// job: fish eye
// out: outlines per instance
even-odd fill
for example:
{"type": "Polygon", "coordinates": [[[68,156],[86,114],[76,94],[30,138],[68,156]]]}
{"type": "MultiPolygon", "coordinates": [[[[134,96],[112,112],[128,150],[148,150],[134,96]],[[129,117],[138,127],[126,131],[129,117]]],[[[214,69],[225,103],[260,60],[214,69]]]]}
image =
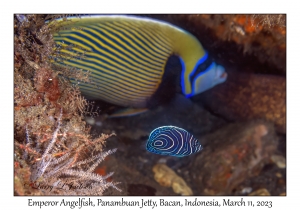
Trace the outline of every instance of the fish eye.
{"type": "Polygon", "coordinates": [[[205,55],[206,59],[204,61],[200,62],[196,68],[196,70],[191,76],[191,81],[192,81],[197,77],[198,77],[206,72],[213,62],[212,57],[207,54],[205,55]]]}

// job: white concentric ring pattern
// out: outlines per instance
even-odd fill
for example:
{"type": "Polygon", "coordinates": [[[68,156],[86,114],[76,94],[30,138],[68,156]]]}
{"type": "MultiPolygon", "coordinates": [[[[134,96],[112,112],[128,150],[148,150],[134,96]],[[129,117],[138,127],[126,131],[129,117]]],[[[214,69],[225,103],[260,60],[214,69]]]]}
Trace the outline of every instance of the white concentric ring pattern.
{"type": "Polygon", "coordinates": [[[191,154],[195,153],[199,151],[203,148],[198,140],[191,134],[185,130],[181,128],[173,126],[163,126],[155,129],[150,133],[149,138],[146,145],[146,149],[150,152],[157,154],[163,155],[167,155],[179,157],[187,156],[191,154]]]}

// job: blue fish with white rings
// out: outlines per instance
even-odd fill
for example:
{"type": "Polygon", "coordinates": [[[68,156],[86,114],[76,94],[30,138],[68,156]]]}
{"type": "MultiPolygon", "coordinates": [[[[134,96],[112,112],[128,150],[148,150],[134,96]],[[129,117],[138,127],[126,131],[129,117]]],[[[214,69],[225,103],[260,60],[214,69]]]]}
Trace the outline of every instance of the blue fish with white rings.
{"type": "Polygon", "coordinates": [[[161,155],[166,155],[178,157],[182,157],[190,155],[194,153],[198,152],[203,149],[199,141],[191,134],[185,130],[181,128],[174,126],[163,126],[155,129],[150,133],[149,138],[146,144],[146,149],[150,152],[161,155]]]}

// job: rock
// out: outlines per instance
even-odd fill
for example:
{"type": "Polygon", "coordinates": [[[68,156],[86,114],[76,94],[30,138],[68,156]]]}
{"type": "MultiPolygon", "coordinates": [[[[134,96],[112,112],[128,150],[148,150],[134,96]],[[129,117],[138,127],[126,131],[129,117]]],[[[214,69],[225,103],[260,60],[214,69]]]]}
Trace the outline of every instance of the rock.
{"type": "Polygon", "coordinates": [[[193,193],[191,189],[187,185],[184,180],[180,177],[170,168],[167,165],[163,164],[156,164],[153,168],[153,172],[155,173],[154,177],[155,179],[161,186],[170,187],[172,186],[173,191],[176,193],[187,196],[188,195],[193,195],[193,193]]]}
{"type": "Polygon", "coordinates": [[[250,196],[270,196],[270,194],[268,190],[264,188],[262,189],[260,189],[253,192],[248,195],[250,196]]]}
{"type": "Polygon", "coordinates": [[[250,187],[246,187],[241,190],[241,194],[249,194],[252,190],[252,188],[250,187]]]}
{"type": "Polygon", "coordinates": [[[286,168],[286,160],[283,156],[279,155],[272,155],[271,158],[272,161],[276,164],[278,168],[282,168],[280,169],[286,168]]]}
{"type": "Polygon", "coordinates": [[[229,125],[208,136],[203,137],[204,147],[203,151],[196,157],[192,163],[192,181],[196,186],[199,192],[203,192],[204,195],[231,195],[241,182],[253,176],[258,175],[265,164],[269,162],[270,156],[273,154],[277,147],[277,137],[274,132],[274,128],[269,124],[262,121],[256,121],[258,122],[241,123],[229,125]]]}
{"type": "Polygon", "coordinates": [[[278,76],[249,74],[243,74],[236,72],[228,72],[228,80],[224,83],[195,97],[194,100],[203,103],[213,112],[229,120],[234,121],[258,119],[264,119],[274,123],[278,132],[285,134],[286,132],[286,78],[278,76]]]}
{"type": "Polygon", "coordinates": [[[156,189],[150,186],[143,184],[128,184],[127,191],[129,196],[155,196],[156,190],[156,189]]]}

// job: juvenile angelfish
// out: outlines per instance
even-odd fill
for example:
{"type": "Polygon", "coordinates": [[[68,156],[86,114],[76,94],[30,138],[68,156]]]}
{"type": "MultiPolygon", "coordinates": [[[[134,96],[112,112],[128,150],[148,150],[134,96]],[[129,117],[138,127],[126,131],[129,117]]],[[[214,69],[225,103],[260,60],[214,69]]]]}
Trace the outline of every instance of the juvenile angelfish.
{"type": "Polygon", "coordinates": [[[79,84],[80,90],[88,99],[101,100],[117,105],[134,108],[151,108],[155,104],[160,104],[168,95],[172,95],[173,91],[178,90],[187,97],[191,97],[215,86],[216,85],[225,81],[227,77],[225,70],[222,66],[216,64],[209,56],[195,36],[188,32],[176,26],[166,22],[149,18],[117,15],[93,15],[95,16],[72,17],[67,21],[57,20],[58,26],[62,26],[53,36],[56,43],[64,48],[60,52],[60,59],[53,59],[52,62],[58,65],[62,65],[82,69],[90,72],[90,77],[91,83],[83,83],[79,84]],[[168,68],[167,63],[172,56],[179,57],[181,67],[178,72],[172,68],[168,68]],[[78,59],[79,54],[85,55],[78,59]]]}
{"type": "Polygon", "coordinates": [[[150,133],[149,138],[146,144],[146,149],[150,152],[161,155],[166,155],[180,157],[187,156],[197,152],[203,149],[199,141],[191,134],[185,130],[181,128],[173,126],[163,126],[155,129],[150,133]]]}

